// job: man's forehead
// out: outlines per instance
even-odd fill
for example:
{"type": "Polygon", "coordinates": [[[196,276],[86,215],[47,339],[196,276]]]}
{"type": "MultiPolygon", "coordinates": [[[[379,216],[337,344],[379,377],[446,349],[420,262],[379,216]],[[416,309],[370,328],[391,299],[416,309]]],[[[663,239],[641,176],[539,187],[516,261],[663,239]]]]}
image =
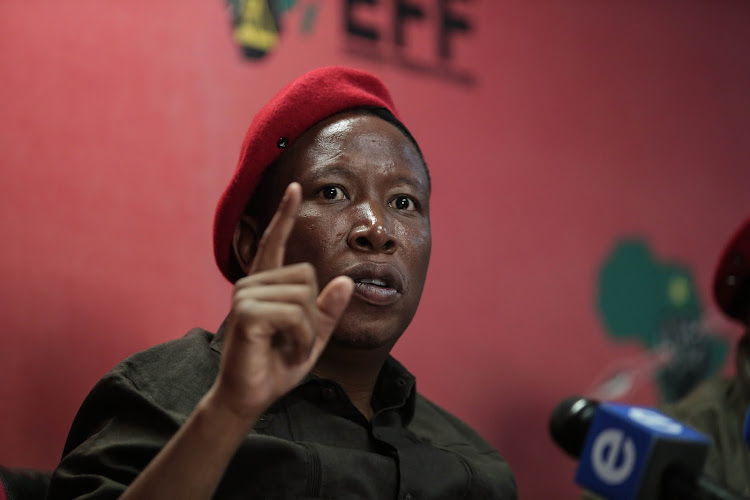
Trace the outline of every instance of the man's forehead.
{"type": "MultiPolygon", "coordinates": [[[[347,145],[355,147],[370,142],[383,142],[384,146],[382,150],[384,156],[390,155],[394,162],[408,161],[409,167],[415,170],[415,178],[429,193],[431,183],[428,169],[418,145],[405,128],[379,114],[367,109],[355,109],[344,111],[322,120],[302,134],[279,158],[280,162],[299,161],[304,156],[313,165],[326,162],[327,156],[346,156],[346,151],[335,150],[329,147],[339,141],[347,141],[347,145]]],[[[345,158],[341,158],[340,163],[345,164],[345,158]]]]}
{"type": "Polygon", "coordinates": [[[301,146],[295,152],[289,151],[290,155],[282,157],[277,168],[286,171],[279,177],[286,183],[297,180],[317,181],[321,179],[339,177],[354,180],[358,178],[370,178],[374,182],[380,182],[388,177],[391,183],[409,185],[429,196],[430,190],[430,183],[422,158],[408,140],[394,129],[394,135],[385,135],[374,132],[358,133],[341,142],[326,140],[332,136],[320,133],[313,142],[301,146]]]}

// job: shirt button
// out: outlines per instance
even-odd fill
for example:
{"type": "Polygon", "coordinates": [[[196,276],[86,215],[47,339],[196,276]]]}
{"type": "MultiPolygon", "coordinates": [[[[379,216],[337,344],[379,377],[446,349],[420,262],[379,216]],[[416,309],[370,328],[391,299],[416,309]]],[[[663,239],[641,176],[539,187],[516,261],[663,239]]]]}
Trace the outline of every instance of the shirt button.
{"type": "Polygon", "coordinates": [[[404,500],[412,500],[412,495],[409,493],[408,493],[404,495],[404,500]]]}
{"type": "Polygon", "coordinates": [[[335,399],[336,395],[334,390],[330,387],[325,387],[322,392],[322,396],[326,401],[330,401],[334,399],[335,399]]]}

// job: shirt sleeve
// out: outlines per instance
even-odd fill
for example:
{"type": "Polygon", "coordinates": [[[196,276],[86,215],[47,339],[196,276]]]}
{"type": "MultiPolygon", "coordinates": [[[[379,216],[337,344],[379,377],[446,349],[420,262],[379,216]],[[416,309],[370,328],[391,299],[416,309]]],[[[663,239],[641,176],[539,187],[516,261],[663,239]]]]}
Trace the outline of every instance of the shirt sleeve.
{"type": "Polygon", "coordinates": [[[120,370],[114,370],[97,383],[83,403],[72,425],[63,453],[63,458],[53,474],[47,496],[47,500],[78,499],[114,499],[120,496],[141,470],[142,471],[180,426],[178,419],[159,407],[147,396],[141,393],[132,381],[120,370]]]}

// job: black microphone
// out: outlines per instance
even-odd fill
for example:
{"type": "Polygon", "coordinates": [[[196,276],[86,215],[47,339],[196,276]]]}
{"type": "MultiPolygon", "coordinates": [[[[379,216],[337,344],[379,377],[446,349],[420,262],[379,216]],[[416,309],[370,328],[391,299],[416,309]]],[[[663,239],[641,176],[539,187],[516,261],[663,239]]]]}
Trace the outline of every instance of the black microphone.
{"type": "Polygon", "coordinates": [[[549,424],[550,433],[553,439],[569,456],[580,460],[575,479],[578,485],[610,500],[750,500],[728,491],[700,474],[713,441],[705,435],[653,409],[614,403],[600,403],[581,397],[574,396],[563,400],[552,413],[549,424]]]}

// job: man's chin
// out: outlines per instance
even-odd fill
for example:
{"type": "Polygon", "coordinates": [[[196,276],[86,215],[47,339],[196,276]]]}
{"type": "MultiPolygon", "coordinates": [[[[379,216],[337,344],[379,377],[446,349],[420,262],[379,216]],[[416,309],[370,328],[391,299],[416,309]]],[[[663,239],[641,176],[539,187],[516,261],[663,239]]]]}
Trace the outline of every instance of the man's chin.
{"type": "Polygon", "coordinates": [[[342,348],[358,350],[371,350],[390,349],[397,339],[384,335],[379,335],[372,332],[367,332],[356,334],[357,335],[334,332],[328,343],[338,348],[342,348]]]}

